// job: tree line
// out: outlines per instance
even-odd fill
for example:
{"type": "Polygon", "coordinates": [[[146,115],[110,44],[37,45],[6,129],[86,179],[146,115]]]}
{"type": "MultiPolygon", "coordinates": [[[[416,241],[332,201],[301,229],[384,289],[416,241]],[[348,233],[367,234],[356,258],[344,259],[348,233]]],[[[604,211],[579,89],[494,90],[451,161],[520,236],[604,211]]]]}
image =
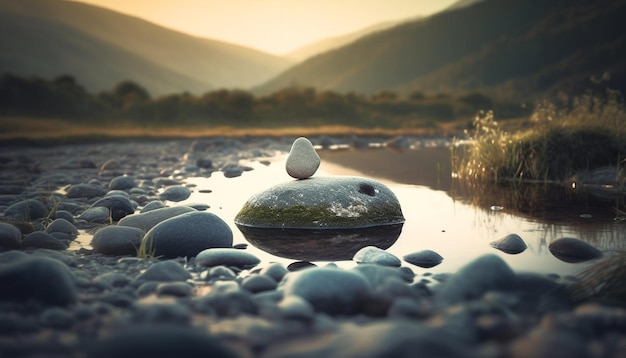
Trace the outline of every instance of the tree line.
{"type": "Polygon", "coordinates": [[[473,92],[458,96],[439,94],[426,95],[420,91],[403,96],[388,90],[372,95],[353,93],[340,93],[307,87],[288,87],[266,96],[255,96],[252,92],[236,89],[221,89],[207,92],[201,95],[182,93],[154,97],[141,85],[131,81],[120,82],[110,90],[94,94],[90,93],[71,76],[65,75],[49,80],[36,77],[27,78],[6,74],[0,78],[0,115],[60,118],[84,122],[106,119],[153,126],[210,126],[225,125],[247,127],[345,125],[366,128],[380,127],[387,128],[435,127],[442,122],[447,122],[462,118],[472,118],[479,110],[495,110],[501,118],[517,117],[527,114],[519,104],[508,101],[497,101],[482,93],[473,92]]]}

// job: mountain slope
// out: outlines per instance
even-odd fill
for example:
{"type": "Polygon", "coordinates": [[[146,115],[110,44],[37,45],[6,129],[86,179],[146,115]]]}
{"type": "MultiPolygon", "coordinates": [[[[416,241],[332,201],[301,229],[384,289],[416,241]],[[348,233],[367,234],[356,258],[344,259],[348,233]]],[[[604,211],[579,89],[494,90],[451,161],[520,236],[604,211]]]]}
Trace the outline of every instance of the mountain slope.
{"type": "Polygon", "coordinates": [[[409,93],[413,91],[427,92],[480,90],[499,91],[505,88],[514,92],[522,85],[524,93],[535,93],[555,88],[560,85],[579,83],[594,74],[610,71],[623,74],[624,62],[624,31],[620,25],[626,14],[626,0],[608,2],[588,0],[486,0],[463,7],[442,12],[424,19],[404,24],[365,37],[343,47],[309,59],[289,69],[279,76],[256,89],[258,93],[267,93],[291,85],[310,86],[344,92],[351,91],[373,93],[388,89],[409,93]]]}
{"type": "Polygon", "coordinates": [[[335,36],[326,38],[301,47],[285,55],[285,57],[289,58],[295,61],[301,61],[318,54],[337,48],[344,46],[362,37],[372,33],[386,29],[399,24],[405,21],[388,21],[373,25],[363,29],[343,35],[335,36]]]}
{"type": "MultiPolygon", "coordinates": [[[[65,36],[82,36],[80,42],[87,36],[92,39],[93,45],[104,46],[101,52],[105,58],[111,61],[111,66],[118,67],[116,72],[124,72],[123,64],[142,60],[150,63],[147,67],[156,66],[160,68],[162,73],[153,73],[156,78],[163,76],[174,78],[178,76],[181,82],[193,79],[188,86],[173,86],[167,92],[180,92],[186,90],[196,92],[218,87],[247,87],[268,79],[289,66],[292,62],[283,58],[244,47],[188,35],[161,27],[140,19],[90,5],[68,1],[52,0],[0,0],[0,12],[13,19],[12,23],[19,19],[28,19],[32,32],[40,31],[47,36],[37,36],[33,33],[10,32],[16,36],[5,35],[2,49],[3,57],[15,56],[24,58],[24,54],[7,52],[4,46],[9,46],[14,51],[23,48],[24,36],[32,40],[40,39],[39,42],[29,43],[34,47],[47,46],[46,42],[65,41],[73,41],[69,39],[55,39],[51,37],[58,32],[45,33],[50,26],[65,27],[65,36]],[[37,20],[41,22],[41,27],[36,29],[37,20]],[[113,65],[119,61],[119,65],[113,65]]],[[[75,55],[67,52],[67,61],[72,62],[75,55]]],[[[81,81],[84,73],[71,73],[81,81]]],[[[138,68],[127,69],[130,76],[138,68]]],[[[10,71],[10,68],[0,68],[3,72],[10,71]]],[[[37,65],[37,59],[33,58],[33,64],[37,65]]],[[[92,50],[98,52],[95,46],[92,50]]]]}

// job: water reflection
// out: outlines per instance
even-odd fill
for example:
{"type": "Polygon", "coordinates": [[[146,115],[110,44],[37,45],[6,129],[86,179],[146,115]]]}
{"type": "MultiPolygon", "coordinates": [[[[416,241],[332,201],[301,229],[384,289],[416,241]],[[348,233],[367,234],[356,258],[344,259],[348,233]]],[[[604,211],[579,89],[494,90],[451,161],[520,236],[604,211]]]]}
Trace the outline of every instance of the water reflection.
{"type": "MultiPolygon", "coordinates": [[[[626,249],[626,224],[615,221],[614,204],[609,202],[594,202],[591,197],[573,197],[567,192],[551,193],[549,188],[536,187],[514,192],[509,188],[496,186],[480,188],[464,187],[450,179],[450,161],[448,148],[426,148],[401,152],[379,149],[329,151],[321,149],[322,164],[316,176],[335,175],[350,175],[370,177],[387,185],[398,197],[406,220],[401,230],[395,238],[374,238],[376,245],[399,257],[421,250],[431,249],[445,258],[436,270],[442,272],[452,272],[482,254],[492,253],[500,256],[515,270],[545,273],[574,274],[585,268],[586,263],[569,263],[555,258],[548,248],[550,243],[559,237],[577,237],[602,250],[626,249]],[[511,255],[491,247],[490,243],[512,233],[520,235],[529,247],[525,251],[516,255],[511,255]]],[[[262,165],[257,162],[245,163],[255,169],[235,178],[227,178],[216,172],[209,178],[191,178],[188,182],[197,186],[189,200],[176,205],[201,202],[209,204],[212,211],[226,221],[233,229],[235,243],[246,243],[246,239],[234,223],[234,218],[248,198],[259,191],[290,179],[284,169],[285,156],[270,158],[271,165],[262,165]],[[201,189],[211,189],[212,193],[200,193],[201,189]]],[[[345,248],[346,255],[331,251],[330,241],[312,242],[287,248],[283,247],[286,241],[277,233],[275,242],[261,250],[251,246],[247,249],[266,262],[282,262],[288,265],[293,258],[317,261],[336,261],[341,266],[355,264],[348,261],[354,248],[345,248]]],[[[414,270],[421,269],[411,265],[414,270]]]]}
{"type": "Polygon", "coordinates": [[[241,225],[236,225],[247,240],[256,247],[266,252],[280,257],[308,261],[326,261],[351,260],[355,253],[362,248],[368,246],[375,246],[382,249],[388,249],[396,242],[402,231],[403,224],[396,224],[354,229],[291,229],[263,228],[241,225]]]}

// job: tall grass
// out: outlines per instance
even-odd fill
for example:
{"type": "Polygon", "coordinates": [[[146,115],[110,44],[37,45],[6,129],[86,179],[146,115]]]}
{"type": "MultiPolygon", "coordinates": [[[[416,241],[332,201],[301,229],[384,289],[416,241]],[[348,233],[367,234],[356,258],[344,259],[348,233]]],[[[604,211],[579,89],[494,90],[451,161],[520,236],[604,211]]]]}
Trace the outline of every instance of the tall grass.
{"type": "Polygon", "coordinates": [[[546,101],[540,102],[529,119],[525,128],[512,132],[504,131],[495,120],[493,112],[481,112],[473,119],[473,132],[466,132],[471,144],[460,150],[458,142],[453,146],[453,168],[457,177],[493,181],[562,181],[578,173],[605,166],[616,166],[623,172],[626,165],[626,111],[621,95],[613,91],[609,91],[603,96],[589,94],[572,98],[561,96],[558,104],[546,101]]]}

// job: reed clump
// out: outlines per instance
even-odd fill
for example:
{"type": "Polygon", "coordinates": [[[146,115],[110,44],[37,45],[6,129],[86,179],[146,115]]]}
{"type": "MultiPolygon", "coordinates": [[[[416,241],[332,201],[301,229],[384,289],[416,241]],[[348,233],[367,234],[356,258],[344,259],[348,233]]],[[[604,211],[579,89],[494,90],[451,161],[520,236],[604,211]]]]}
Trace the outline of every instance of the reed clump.
{"type": "Polygon", "coordinates": [[[466,133],[470,144],[462,147],[457,140],[453,146],[453,169],[456,177],[498,182],[511,181],[521,181],[558,182],[563,181],[579,173],[606,166],[617,167],[616,178],[623,177],[626,165],[626,111],[621,95],[616,92],[609,91],[606,95],[601,96],[590,94],[570,99],[562,95],[559,106],[547,101],[539,103],[529,120],[526,128],[510,133],[502,129],[494,118],[493,112],[481,112],[473,120],[473,131],[466,133]]]}

